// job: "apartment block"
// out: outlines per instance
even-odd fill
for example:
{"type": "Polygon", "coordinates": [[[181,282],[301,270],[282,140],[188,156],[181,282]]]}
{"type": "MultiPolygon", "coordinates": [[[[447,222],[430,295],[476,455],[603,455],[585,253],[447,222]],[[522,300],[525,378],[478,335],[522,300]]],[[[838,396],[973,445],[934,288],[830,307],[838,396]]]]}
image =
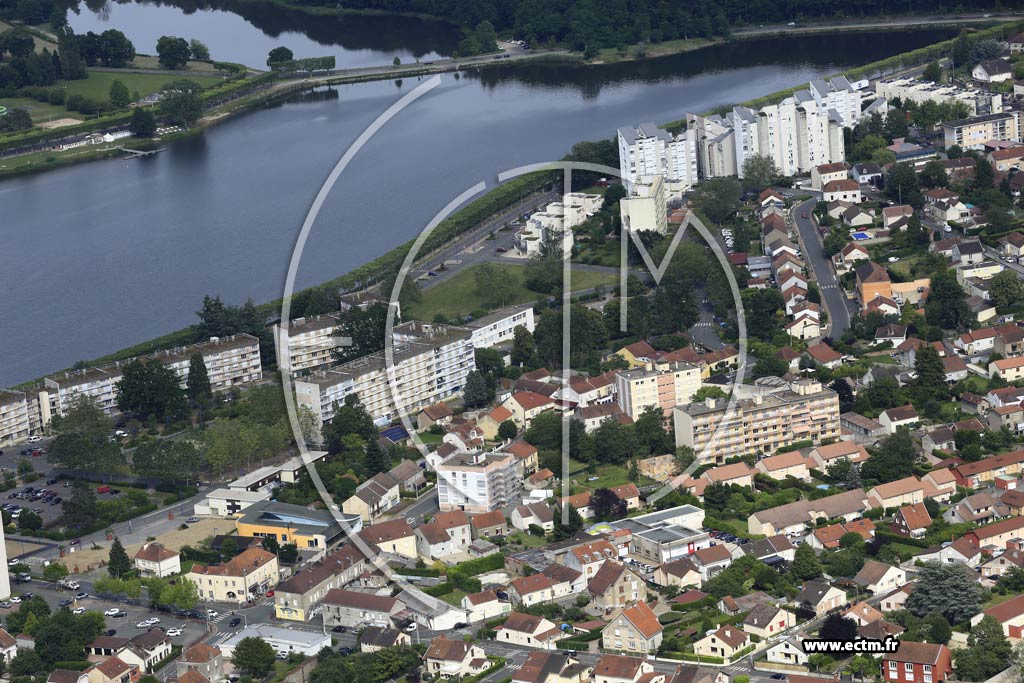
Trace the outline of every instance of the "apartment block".
{"type": "Polygon", "coordinates": [[[398,417],[400,413],[414,414],[421,408],[457,395],[461,392],[467,373],[474,368],[474,352],[471,329],[463,327],[411,321],[394,326],[393,364],[389,368],[384,350],[317,372],[295,382],[297,403],[313,411],[323,423],[333,418],[337,407],[349,394],[356,394],[377,424],[385,424],[398,417]],[[389,374],[394,378],[394,395],[389,382],[389,374]]]}
{"type": "Polygon", "coordinates": [[[946,122],[942,124],[944,143],[947,148],[953,145],[958,145],[964,149],[982,149],[989,140],[1021,142],[1020,113],[1016,111],[1000,112],[953,121],[946,122]]]}
{"type": "Polygon", "coordinates": [[[698,366],[683,362],[652,364],[647,368],[623,371],[616,376],[616,388],[619,408],[635,420],[649,407],[659,407],[668,416],[676,405],[688,404],[694,395],[701,387],[701,371],[698,366]]]}
{"type": "Polygon", "coordinates": [[[889,101],[897,98],[904,102],[911,101],[919,104],[929,100],[939,103],[961,102],[966,105],[971,116],[999,113],[1002,111],[1002,98],[1001,94],[972,89],[966,89],[954,84],[941,84],[910,78],[898,78],[878,81],[875,85],[875,95],[889,101]]]}
{"type": "Polygon", "coordinates": [[[460,510],[472,513],[482,513],[501,508],[516,500],[522,488],[522,478],[519,474],[514,454],[493,451],[493,453],[457,453],[436,466],[439,508],[442,512],[460,510]]]}
{"type": "Polygon", "coordinates": [[[527,220],[525,226],[513,236],[513,243],[518,252],[523,255],[532,256],[541,254],[545,244],[555,244],[560,248],[573,248],[573,229],[598,211],[603,204],[603,196],[599,194],[576,193],[564,194],[562,201],[549,203],[544,210],[531,214],[527,220]]]}
{"type": "Polygon", "coordinates": [[[620,128],[618,134],[620,173],[623,183],[630,185],[646,175],[660,175],[665,178],[667,195],[671,198],[677,198],[696,184],[698,179],[698,168],[695,131],[689,129],[675,136],[651,123],[642,123],[637,126],[620,128]]]}
{"type": "Polygon", "coordinates": [[[649,231],[666,234],[668,230],[667,203],[664,179],[662,175],[640,175],[635,182],[630,183],[627,196],[620,200],[620,213],[624,229],[630,232],[649,231]]]}
{"type": "Polygon", "coordinates": [[[222,391],[235,386],[260,381],[262,377],[261,361],[258,338],[248,334],[237,334],[225,337],[211,337],[208,341],[158,352],[142,357],[142,360],[158,360],[175,372],[184,387],[187,380],[191,357],[196,353],[201,353],[211,386],[214,392],[222,391]]]}
{"type": "Polygon", "coordinates": [[[340,314],[329,313],[307,318],[298,318],[291,321],[286,325],[281,324],[275,327],[275,332],[279,360],[288,357],[288,369],[293,373],[299,373],[333,363],[331,352],[344,344],[344,340],[335,335],[341,320],[340,314]]]}
{"type": "Polygon", "coordinates": [[[835,392],[810,379],[802,379],[789,383],[780,381],[777,386],[755,388],[754,396],[738,399],[730,411],[728,400],[717,399],[675,407],[673,412],[677,446],[691,446],[699,455],[709,448],[708,461],[722,462],[727,457],[752,453],[773,453],[782,447],[797,441],[810,440],[817,444],[826,439],[838,439],[840,435],[839,402],[835,392]]]}
{"type": "Polygon", "coordinates": [[[521,326],[531,333],[535,330],[535,322],[533,304],[526,304],[501,309],[467,323],[466,327],[472,331],[471,340],[473,348],[490,348],[504,342],[513,341],[515,328],[521,326]]]}
{"type": "Polygon", "coordinates": [[[0,390],[0,446],[8,446],[23,440],[31,434],[27,397],[23,392],[0,390]]]}

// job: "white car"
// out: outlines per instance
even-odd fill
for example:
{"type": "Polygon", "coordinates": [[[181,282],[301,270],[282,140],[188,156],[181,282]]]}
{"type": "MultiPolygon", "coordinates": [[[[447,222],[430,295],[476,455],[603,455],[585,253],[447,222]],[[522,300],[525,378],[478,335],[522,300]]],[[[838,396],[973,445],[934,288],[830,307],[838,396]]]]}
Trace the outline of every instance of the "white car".
{"type": "Polygon", "coordinates": [[[410,622],[403,630],[408,633],[415,632],[417,629],[417,623],[415,622],[410,622]]]}
{"type": "Polygon", "coordinates": [[[72,614],[76,615],[80,615],[84,613],[85,613],[86,609],[83,607],[78,607],[73,610],[72,609],[72,614]]]}
{"type": "Polygon", "coordinates": [[[104,612],[104,616],[109,617],[117,616],[122,611],[118,608],[110,608],[104,612]]]}
{"type": "Polygon", "coordinates": [[[143,621],[136,624],[136,628],[141,629],[146,629],[150,628],[151,624],[150,625],[147,621],[143,621]]]}
{"type": "Polygon", "coordinates": [[[211,619],[215,618],[220,614],[215,610],[211,609],[207,609],[207,617],[211,619]]]}
{"type": "Polygon", "coordinates": [[[10,602],[13,604],[19,604],[23,601],[22,600],[20,596],[14,596],[10,598],[10,602]]]}
{"type": "Polygon", "coordinates": [[[901,259],[898,258],[900,257],[892,256],[888,258],[888,262],[893,263],[897,262],[901,259]]]}
{"type": "Polygon", "coordinates": [[[183,635],[183,629],[179,627],[173,627],[168,629],[166,633],[167,637],[175,637],[183,635]]]}
{"type": "Polygon", "coordinates": [[[32,435],[27,438],[27,443],[36,443],[40,441],[41,441],[41,437],[37,435],[32,435]]]}

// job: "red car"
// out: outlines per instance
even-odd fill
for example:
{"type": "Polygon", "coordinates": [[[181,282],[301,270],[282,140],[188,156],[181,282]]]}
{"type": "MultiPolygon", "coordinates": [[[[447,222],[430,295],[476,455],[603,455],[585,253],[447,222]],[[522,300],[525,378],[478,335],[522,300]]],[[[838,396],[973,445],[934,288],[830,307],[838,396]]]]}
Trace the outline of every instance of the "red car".
{"type": "Polygon", "coordinates": [[[802,213],[802,215],[803,220],[808,218],[808,214],[806,212],[802,213]]]}
{"type": "Polygon", "coordinates": [[[266,597],[274,597],[275,592],[273,591],[275,590],[267,590],[265,594],[266,597]]]}

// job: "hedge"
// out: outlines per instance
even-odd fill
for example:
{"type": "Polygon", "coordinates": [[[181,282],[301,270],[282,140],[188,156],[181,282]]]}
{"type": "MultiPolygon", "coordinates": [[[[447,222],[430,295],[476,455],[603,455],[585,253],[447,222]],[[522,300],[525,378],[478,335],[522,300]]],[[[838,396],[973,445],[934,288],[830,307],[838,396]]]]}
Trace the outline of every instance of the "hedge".
{"type": "Polygon", "coordinates": [[[662,614],[658,616],[658,620],[660,624],[666,625],[674,623],[678,621],[683,618],[682,614],[678,612],[669,611],[662,614]]]}
{"type": "Polygon", "coordinates": [[[455,588],[454,584],[450,582],[444,582],[432,587],[423,589],[423,592],[433,597],[439,597],[451,593],[455,588]]]}
{"type": "Polygon", "coordinates": [[[683,653],[682,658],[687,661],[691,661],[712,664],[724,664],[725,660],[721,657],[709,656],[701,656],[691,653],[683,653]]]}

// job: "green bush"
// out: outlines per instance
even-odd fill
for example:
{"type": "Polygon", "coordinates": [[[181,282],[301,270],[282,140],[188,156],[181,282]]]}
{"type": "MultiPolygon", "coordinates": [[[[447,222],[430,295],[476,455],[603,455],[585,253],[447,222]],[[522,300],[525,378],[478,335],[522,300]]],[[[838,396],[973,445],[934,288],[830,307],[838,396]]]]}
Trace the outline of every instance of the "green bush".
{"type": "Polygon", "coordinates": [[[683,615],[678,612],[670,611],[659,615],[658,619],[659,623],[666,625],[674,623],[682,619],[683,615]]]}

